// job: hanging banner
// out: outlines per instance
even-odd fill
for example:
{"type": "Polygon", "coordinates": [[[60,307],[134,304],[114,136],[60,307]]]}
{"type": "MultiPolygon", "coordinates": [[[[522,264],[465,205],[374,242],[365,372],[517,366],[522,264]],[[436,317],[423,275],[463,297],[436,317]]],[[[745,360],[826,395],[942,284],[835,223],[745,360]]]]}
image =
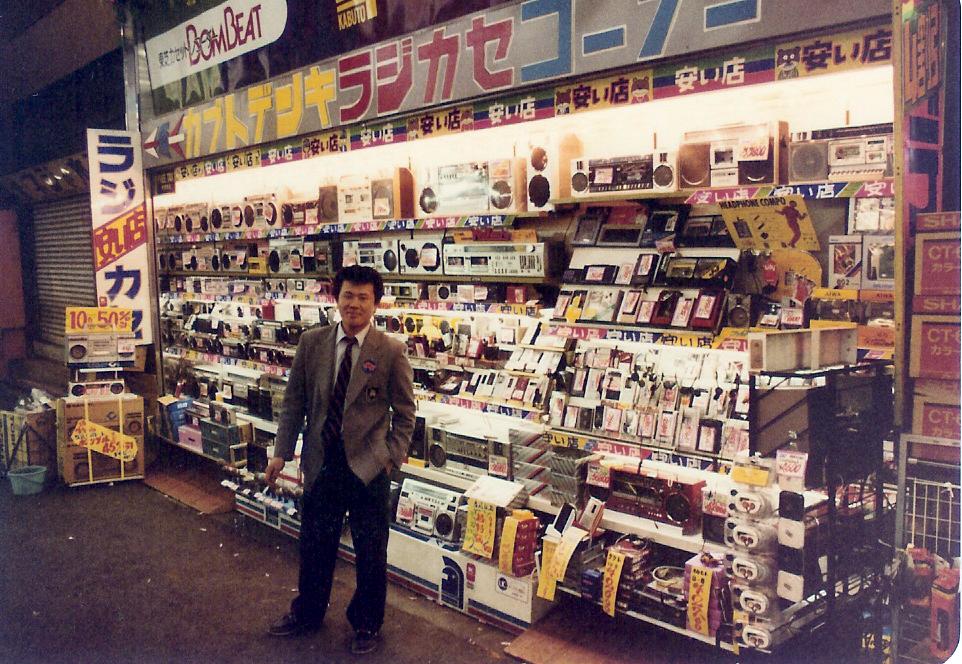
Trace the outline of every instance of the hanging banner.
{"type": "Polygon", "coordinates": [[[892,52],[892,32],[889,27],[879,26],[837,35],[815,37],[777,45],[775,53],[775,62],[776,80],[783,80],[826,73],[832,73],[867,65],[887,64],[891,62],[892,52]]]}
{"type": "Polygon", "coordinates": [[[87,129],[87,142],[90,182],[93,258],[96,280],[98,305],[132,309],[132,329],[138,344],[152,343],[150,291],[148,286],[150,256],[149,252],[140,140],[139,133],[113,130],[87,129]]]}
{"type": "MultiPolygon", "coordinates": [[[[528,0],[474,13],[312,64],[183,110],[144,121],[144,150],[148,167],[236,149],[440,105],[458,104],[469,99],[690,53],[693,42],[703,51],[719,49],[802,31],[826,29],[839,24],[888,16],[891,10],[885,0],[845,3],[815,0],[805,3],[776,3],[771,0],[720,3],[714,0],[639,2],[635,0],[528,0]]],[[[727,57],[659,68],[654,75],[654,98],[774,80],[774,52],[770,46],[727,57]]],[[[614,77],[608,90],[609,101],[643,101],[651,81],[644,69],[636,76],[614,77]]],[[[588,91],[593,105],[595,91],[603,102],[605,90],[588,91]]]]}
{"type": "Polygon", "coordinates": [[[800,196],[791,195],[758,199],[723,201],[719,202],[723,219],[736,246],[741,250],[765,250],[777,248],[791,248],[809,251],[819,251],[820,244],[804,199],[800,196]]]}

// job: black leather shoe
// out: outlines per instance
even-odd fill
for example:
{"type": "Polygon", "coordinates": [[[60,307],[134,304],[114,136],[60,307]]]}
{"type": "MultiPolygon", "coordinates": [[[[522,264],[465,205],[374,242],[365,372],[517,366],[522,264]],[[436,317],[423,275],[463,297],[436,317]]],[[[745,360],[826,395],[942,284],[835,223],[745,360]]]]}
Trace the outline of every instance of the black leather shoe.
{"type": "Polygon", "coordinates": [[[371,653],[377,650],[380,640],[380,633],[367,630],[357,630],[351,645],[351,652],[356,655],[362,655],[371,653]]]}
{"type": "Polygon", "coordinates": [[[280,620],[270,626],[268,632],[271,636],[284,637],[297,636],[319,630],[320,624],[308,623],[301,621],[292,613],[288,612],[280,620]]]}

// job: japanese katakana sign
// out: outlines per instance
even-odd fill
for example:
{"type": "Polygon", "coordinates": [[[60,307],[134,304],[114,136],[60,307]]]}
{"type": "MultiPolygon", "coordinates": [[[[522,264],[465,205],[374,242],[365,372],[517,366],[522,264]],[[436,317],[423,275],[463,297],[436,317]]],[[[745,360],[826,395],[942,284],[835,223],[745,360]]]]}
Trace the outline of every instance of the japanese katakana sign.
{"type": "MultiPolygon", "coordinates": [[[[454,106],[449,112],[463,109],[465,100],[609,70],[690,53],[694,42],[700,51],[718,50],[805,31],[817,31],[841,24],[888,16],[891,8],[885,0],[848,3],[813,0],[802,2],[691,0],[527,0],[493,8],[345,53],[144,123],[148,166],[205,156],[347,125],[366,124],[375,131],[388,117],[432,106],[454,106]]],[[[605,87],[570,85],[550,107],[528,93],[505,104],[475,104],[474,116],[422,114],[417,126],[404,125],[419,136],[463,130],[472,119],[488,127],[520,117],[544,116],[550,108],[571,112],[604,104],[613,105],[775,80],[776,65],[790,75],[791,63],[777,64],[773,47],[712,60],[683,63],[657,69],[653,78],[643,69],[605,81],[605,87]]],[[[798,43],[800,67],[864,65],[884,61],[892,37],[875,28],[836,39],[798,43]]]]}
{"type": "Polygon", "coordinates": [[[140,135],[134,132],[88,129],[88,147],[90,180],[93,260],[96,273],[98,305],[126,308],[132,310],[132,327],[138,344],[144,344],[152,342],[150,309],[151,305],[148,285],[149,247],[147,241],[146,209],[141,156],[140,135]]]}

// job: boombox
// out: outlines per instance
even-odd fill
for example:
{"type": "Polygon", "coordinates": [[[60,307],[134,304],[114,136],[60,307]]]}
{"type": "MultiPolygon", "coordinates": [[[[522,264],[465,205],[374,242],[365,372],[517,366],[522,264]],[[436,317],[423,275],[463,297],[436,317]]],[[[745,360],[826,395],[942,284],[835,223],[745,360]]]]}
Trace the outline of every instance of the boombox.
{"type": "Polygon", "coordinates": [[[522,145],[518,145],[517,154],[525,156],[525,163],[527,187],[527,205],[529,210],[540,211],[554,209],[549,200],[567,198],[571,196],[570,184],[571,180],[570,163],[581,151],[583,146],[577,136],[569,134],[558,138],[554,135],[544,134],[531,136],[522,145]]]}
{"type": "Polygon", "coordinates": [[[298,273],[303,272],[304,268],[303,256],[304,252],[304,243],[303,239],[279,238],[270,240],[267,263],[270,273],[298,273]]]}
{"type": "Polygon", "coordinates": [[[415,216],[414,190],[414,180],[411,171],[406,168],[401,167],[373,176],[370,181],[372,213],[373,219],[407,219],[415,216]]]}
{"type": "Polygon", "coordinates": [[[416,300],[420,298],[420,284],[413,282],[394,282],[394,283],[384,283],[384,292],[385,296],[401,299],[416,300]]]}
{"type": "Polygon", "coordinates": [[[308,225],[316,225],[318,218],[317,209],[318,201],[316,200],[298,201],[288,201],[282,204],[280,210],[280,225],[286,227],[308,225]]]}
{"type": "Polygon", "coordinates": [[[68,366],[81,364],[102,363],[107,364],[134,360],[135,348],[132,335],[117,333],[103,333],[101,334],[67,334],[66,339],[66,359],[68,366]]]}
{"type": "Polygon", "coordinates": [[[68,386],[68,394],[74,397],[89,396],[109,396],[121,394],[126,391],[125,385],[123,379],[114,379],[112,380],[106,380],[83,382],[70,382],[68,386]]]}
{"type": "Polygon", "coordinates": [[[242,227],[247,230],[254,229],[271,229],[279,226],[278,204],[273,196],[250,196],[245,197],[242,208],[242,227]]]}
{"type": "Polygon", "coordinates": [[[352,223],[371,220],[373,216],[370,179],[364,175],[345,175],[340,177],[337,188],[338,196],[339,221],[343,223],[352,223]]]}
{"type": "MultiPolygon", "coordinates": [[[[339,218],[338,201],[338,189],[336,185],[325,185],[319,187],[318,197],[316,207],[316,223],[337,223],[339,218]]],[[[305,223],[311,223],[308,210],[305,214],[305,223]]]]}
{"type": "Polygon", "coordinates": [[[880,124],[792,133],[789,160],[789,178],[792,183],[827,181],[844,181],[852,179],[875,178],[892,175],[892,141],[893,124],[880,124]]]}
{"type": "Polygon", "coordinates": [[[342,246],[343,256],[342,261],[344,266],[357,265],[372,267],[378,272],[384,274],[398,273],[398,261],[397,242],[393,240],[374,239],[376,240],[355,240],[345,241],[342,246]]]}
{"type": "Polygon", "coordinates": [[[309,274],[332,275],[337,272],[340,262],[340,254],[341,244],[328,241],[314,241],[306,240],[304,244],[303,260],[304,264],[304,272],[309,274]]]}
{"type": "Polygon", "coordinates": [[[183,254],[179,251],[160,251],[158,257],[158,263],[160,272],[170,272],[183,270],[183,254]]]}
{"type": "Polygon", "coordinates": [[[457,291],[456,287],[450,284],[440,283],[442,284],[432,284],[428,286],[428,300],[438,302],[451,302],[457,300],[457,291]]]}
{"type": "Polygon", "coordinates": [[[457,512],[464,499],[462,494],[414,480],[407,477],[402,484],[396,512],[396,522],[401,525],[445,541],[457,541],[460,537],[457,519],[457,512]]]}
{"type": "Polygon", "coordinates": [[[465,244],[447,244],[444,249],[444,274],[451,276],[472,276],[493,275],[515,277],[541,277],[550,276],[557,263],[558,245],[551,243],[463,243],[465,244]]]}
{"type": "Polygon", "coordinates": [[[470,214],[488,212],[490,188],[488,162],[472,162],[462,164],[450,165],[434,168],[420,174],[418,188],[418,216],[470,214]]]}
{"type": "Polygon", "coordinates": [[[488,442],[482,438],[476,438],[454,433],[428,425],[426,430],[428,466],[452,475],[472,479],[487,474],[488,464],[488,442]]]}
{"type": "Polygon", "coordinates": [[[183,253],[183,269],[193,271],[208,271],[212,270],[215,256],[217,256],[217,251],[215,246],[207,244],[193,247],[188,251],[183,253]]]}
{"type": "Polygon", "coordinates": [[[753,125],[738,125],[709,130],[685,132],[678,154],[680,183],[683,188],[731,186],[786,183],[788,176],[788,124],[780,121],[753,125]]]}
{"type": "Polygon", "coordinates": [[[206,232],[210,229],[208,208],[206,204],[192,204],[184,207],[182,216],[183,232],[190,233],[201,233],[206,232]]]}
{"type": "Polygon", "coordinates": [[[653,158],[651,154],[593,159],[581,158],[571,160],[571,182],[572,196],[577,197],[609,192],[619,192],[648,191],[653,188],[653,158]]]}
{"type": "Polygon", "coordinates": [[[428,237],[398,240],[397,245],[398,266],[400,274],[441,274],[443,265],[443,251],[442,246],[443,238],[439,236],[435,237],[428,237]]]}
{"type": "Polygon", "coordinates": [[[681,527],[684,535],[697,533],[700,529],[701,523],[702,489],[705,485],[704,481],[690,482],[640,474],[620,469],[612,469],[610,489],[591,487],[592,495],[607,500],[606,505],[610,509],[681,527]]]}

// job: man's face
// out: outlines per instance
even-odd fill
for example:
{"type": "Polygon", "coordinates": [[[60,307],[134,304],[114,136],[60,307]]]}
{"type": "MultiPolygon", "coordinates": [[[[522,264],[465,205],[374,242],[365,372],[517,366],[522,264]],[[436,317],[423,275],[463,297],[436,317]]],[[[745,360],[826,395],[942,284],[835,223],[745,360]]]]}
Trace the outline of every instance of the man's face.
{"type": "Polygon", "coordinates": [[[343,326],[348,333],[356,333],[363,329],[370,321],[377,305],[373,284],[359,284],[345,280],[342,285],[337,301],[338,309],[342,319],[343,326]]]}

